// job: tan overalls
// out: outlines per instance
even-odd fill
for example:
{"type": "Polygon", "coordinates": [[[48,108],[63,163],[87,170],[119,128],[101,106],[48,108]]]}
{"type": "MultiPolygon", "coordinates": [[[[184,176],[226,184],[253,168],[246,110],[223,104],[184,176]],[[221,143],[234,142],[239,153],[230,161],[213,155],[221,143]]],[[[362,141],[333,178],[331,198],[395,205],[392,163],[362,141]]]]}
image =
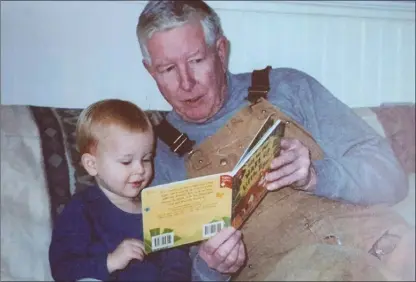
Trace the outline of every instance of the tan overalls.
{"type": "MultiPolygon", "coordinates": [[[[248,259],[244,268],[232,279],[242,281],[283,280],[287,281],[306,280],[348,281],[357,280],[414,280],[415,258],[414,230],[398,215],[394,213],[385,206],[366,207],[343,203],[312,195],[286,187],[278,191],[268,193],[241,229],[248,259]]],[[[251,102],[250,106],[245,107],[226,123],[218,132],[184,155],[188,178],[216,173],[231,171],[241,155],[266,117],[272,114],[287,123],[284,137],[297,139],[309,148],[312,160],[322,159],[323,152],[311,135],[293,120],[285,115],[265,99],[269,89],[268,74],[270,67],[263,70],[254,71],[248,97],[251,102]]],[[[181,142],[186,139],[175,138],[181,142]]]]}

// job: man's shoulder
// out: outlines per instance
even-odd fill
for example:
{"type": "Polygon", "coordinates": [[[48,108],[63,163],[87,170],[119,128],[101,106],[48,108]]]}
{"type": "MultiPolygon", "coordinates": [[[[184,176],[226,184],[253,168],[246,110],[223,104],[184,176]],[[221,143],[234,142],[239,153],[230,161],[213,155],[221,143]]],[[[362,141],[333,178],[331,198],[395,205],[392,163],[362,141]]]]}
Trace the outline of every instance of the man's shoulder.
{"type": "MultiPolygon", "coordinates": [[[[270,84],[274,86],[281,83],[290,83],[294,82],[295,83],[301,80],[308,79],[312,77],[310,75],[300,70],[294,68],[282,67],[277,67],[270,70],[269,76],[270,84]]],[[[251,72],[247,72],[232,74],[233,81],[239,81],[244,82],[251,83],[251,79],[252,71],[251,72]]],[[[261,70],[259,69],[252,69],[255,70],[261,70]]]]}
{"type": "MultiPolygon", "coordinates": [[[[311,77],[308,74],[300,70],[294,68],[284,67],[275,67],[270,70],[270,74],[268,75],[275,77],[282,77],[280,78],[289,77],[300,77],[298,78],[307,77],[311,77]]],[[[258,70],[262,70],[258,68],[256,68],[249,72],[244,72],[232,74],[233,77],[238,79],[239,78],[251,78],[252,71],[258,70]]]]}

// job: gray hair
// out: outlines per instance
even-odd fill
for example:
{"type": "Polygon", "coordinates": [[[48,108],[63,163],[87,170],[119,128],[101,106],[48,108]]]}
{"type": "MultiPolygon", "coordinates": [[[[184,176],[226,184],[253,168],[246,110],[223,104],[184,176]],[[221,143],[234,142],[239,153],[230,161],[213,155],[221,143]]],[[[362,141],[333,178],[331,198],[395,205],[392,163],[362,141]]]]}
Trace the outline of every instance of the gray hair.
{"type": "Polygon", "coordinates": [[[139,43],[143,58],[147,63],[151,64],[150,56],[146,45],[148,40],[156,32],[168,30],[181,26],[192,19],[199,19],[204,32],[206,44],[211,47],[223,33],[219,17],[212,8],[207,5],[203,0],[192,0],[190,1],[149,1],[140,15],[136,30],[136,34],[138,38],[139,43]]]}

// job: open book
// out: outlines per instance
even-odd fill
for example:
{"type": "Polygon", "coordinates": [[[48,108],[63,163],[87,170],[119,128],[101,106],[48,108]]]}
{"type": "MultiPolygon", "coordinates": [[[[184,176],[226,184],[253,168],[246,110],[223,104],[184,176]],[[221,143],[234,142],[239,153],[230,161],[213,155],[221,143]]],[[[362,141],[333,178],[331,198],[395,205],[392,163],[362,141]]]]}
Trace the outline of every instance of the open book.
{"type": "Polygon", "coordinates": [[[249,216],[266,194],[264,175],[268,170],[271,162],[280,152],[280,140],[283,135],[285,123],[268,117],[246,149],[232,171],[228,172],[194,178],[147,188],[142,191],[143,230],[145,249],[147,253],[205,240],[213,236],[223,228],[231,225],[238,229],[249,216]]]}

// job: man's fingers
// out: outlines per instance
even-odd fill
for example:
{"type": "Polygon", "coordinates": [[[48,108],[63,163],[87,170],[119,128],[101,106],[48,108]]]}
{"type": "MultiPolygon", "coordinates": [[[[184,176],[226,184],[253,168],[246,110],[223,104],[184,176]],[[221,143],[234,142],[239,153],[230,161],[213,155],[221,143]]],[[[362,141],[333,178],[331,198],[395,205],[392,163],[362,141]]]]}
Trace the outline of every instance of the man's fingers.
{"type": "Polygon", "coordinates": [[[291,149],[300,143],[301,142],[296,139],[286,138],[282,138],[280,142],[280,146],[282,150],[289,150],[291,149]]]}
{"type": "Polygon", "coordinates": [[[295,161],[298,157],[298,155],[294,150],[291,150],[287,151],[282,151],[280,155],[272,160],[270,167],[271,170],[275,170],[280,168],[295,161]]]}
{"type": "Polygon", "coordinates": [[[218,265],[217,270],[222,273],[229,273],[231,267],[232,268],[236,263],[238,258],[239,248],[239,247],[242,242],[240,240],[230,251],[227,255],[223,260],[221,264],[218,265]]]}
{"type": "Polygon", "coordinates": [[[276,170],[268,172],[266,178],[267,181],[269,182],[273,182],[278,180],[283,177],[287,176],[294,173],[298,168],[295,163],[290,163],[276,170]]]}
{"type": "Polygon", "coordinates": [[[231,227],[228,227],[223,229],[218,233],[203,244],[204,251],[209,255],[211,255],[215,253],[220,246],[226,242],[228,243],[228,241],[231,237],[237,233],[238,237],[240,237],[240,236],[235,228],[231,227]]]}
{"type": "Polygon", "coordinates": [[[298,181],[298,176],[296,173],[297,171],[289,175],[283,177],[273,182],[271,182],[266,185],[266,189],[270,191],[274,191],[281,188],[288,186],[297,181],[298,181]]]}
{"type": "Polygon", "coordinates": [[[213,253],[208,253],[206,249],[210,250],[214,248],[209,245],[209,241],[205,242],[201,247],[199,251],[200,256],[204,259],[210,268],[218,269],[219,266],[226,260],[229,255],[238,244],[241,239],[241,231],[235,231],[223,244],[216,248],[213,253]]]}
{"type": "Polygon", "coordinates": [[[225,242],[219,247],[217,249],[215,253],[214,252],[214,256],[219,263],[223,262],[228,259],[229,259],[230,254],[236,249],[241,239],[241,232],[237,231],[225,242]]]}
{"type": "Polygon", "coordinates": [[[238,271],[244,264],[246,261],[246,255],[245,246],[242,241],[239,247],[238,257],[236,262],[234,266],[230,269],[230,273],[234,273],[238,271]]]}
{"type": "Polygon", "coordinates": [[[237,272],[244,263],[246,258],[245,253],[245,249],[244,245],[242,241],[241,240],[238,246],[237,256],[231,265],[226,272],[231,274],[237,272]]]}

